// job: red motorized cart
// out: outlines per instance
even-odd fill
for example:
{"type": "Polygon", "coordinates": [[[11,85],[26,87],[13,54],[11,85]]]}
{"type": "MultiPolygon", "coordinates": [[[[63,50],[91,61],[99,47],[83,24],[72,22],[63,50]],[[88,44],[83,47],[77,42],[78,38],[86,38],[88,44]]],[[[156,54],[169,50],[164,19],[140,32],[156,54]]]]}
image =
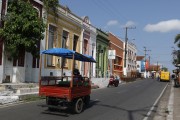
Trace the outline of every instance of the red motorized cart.
{"type": "MultiPolygon", "coordinates": [[[[72,75],[70,76],[63,75],[63,71],[60,73],[62,73],[61,76],[41,76],[41,68],[40,66],[39,89],[39,95],[42,96],[46,96],[46,105],[42,105],[48,107],[50,110],[55,109],[63,109],[72,108],[75,113],[81,113],[83,109],[83,105],[85,104],[86,105],[88,104],[90,100],[91,86],[90,78],[86,77],[82,77],[81,75],[74,75],[73,72],[72,73],[72,75]]],[[[90,56],[84,55],[71,50],[66,49],[62,48],[55,48],[47,50],[46,50],[41,53],[43,54],[54,55],[56,56],[65,58],[72,59],[72,71],[74,70],[74,60],[76,60],[84,62],[95,62],[95,60],[90,56]]],[[[42,58],[41,56],[41,60],[42,62],[42,58]]],[[[42,63],[43,62],[39,63],[42,64],[42,63]]]]}

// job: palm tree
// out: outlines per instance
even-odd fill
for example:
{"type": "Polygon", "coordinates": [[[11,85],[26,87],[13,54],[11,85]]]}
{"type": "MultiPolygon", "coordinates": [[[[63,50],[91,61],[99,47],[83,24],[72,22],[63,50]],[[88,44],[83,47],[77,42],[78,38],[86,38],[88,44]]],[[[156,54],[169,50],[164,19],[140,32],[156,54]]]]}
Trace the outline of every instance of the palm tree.
{"type": "MultiPolygon", "coordinates": [[[[174,62],[177,64],[180,64],[180,50],[176,50],[175,52],[174,50],[174,55],[178,56],[176,58],[175,60],[174,58],[174,62]]],[[[180,48],[180,34],[177,34],[175,38],[174,43],[175,45],[177,42],[177,47],[180,48]]]]}
{"type": "Polygon", "coordinates": [[[180,49],[180,34],[177,34],[174,41],[175,44],[178,43],[177,45],[180,49]]]}

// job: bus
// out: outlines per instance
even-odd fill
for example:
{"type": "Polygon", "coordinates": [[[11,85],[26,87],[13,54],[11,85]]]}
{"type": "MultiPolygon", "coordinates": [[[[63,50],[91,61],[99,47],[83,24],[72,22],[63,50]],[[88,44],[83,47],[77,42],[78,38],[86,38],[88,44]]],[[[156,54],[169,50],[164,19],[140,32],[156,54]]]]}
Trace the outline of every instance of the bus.
{"type": "Polygon", "coordinates": [[[160,74],[160,81],[166,81],[170,82],[170,72],[166,71],[161,71],[160,74]]]}

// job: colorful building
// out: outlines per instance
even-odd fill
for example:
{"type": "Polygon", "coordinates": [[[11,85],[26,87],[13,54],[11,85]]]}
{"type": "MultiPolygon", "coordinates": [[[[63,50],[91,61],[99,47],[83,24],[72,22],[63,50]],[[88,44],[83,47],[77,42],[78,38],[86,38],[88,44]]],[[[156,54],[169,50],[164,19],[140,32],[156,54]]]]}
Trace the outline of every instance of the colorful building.
{"type": "MultiPolygon", "coordinates": [[[[81,44],[82,48],[81,52],[82,54],[86,54],[92,56],[95,60],[96,58],[96,54],[95,56],[96,50],[96,28],[93,26],[91,24],[88,16],[86,16],[82,18],[83,22],[82,28],[83,26],[82,35],[82,40],[81,44]]],[[[91,68],[89,70],[89,67],[88,67],[90,63],[80,63],[82,64],[81,67],[81,74],[84,76],[88,76],[95,77],[95,65],[96,65],[95,63],[91,64],[91,68]]]]}
{"type": "MultiPolygon", "coordinates": [[[[69,8],[63,6],[59,6],[58,11],[58,17],[53,16],[53,12],[48,13],[47,16],[47,26],[46,35],[45,39],[41,45],[41,50],[43,50],[53,48],[66,48],[80,53],[82,48],[81,44],[82,20],[82,19],[71,12],[69,8]]],[[[66,59],[62,59],[62,58],[49,55],[44,55],[43,60],[43,66],[42,75],[48,75],[59,76],[63,74],[69,75],[71,75],[72,70],[71,72],[72,67],[70,63],[72,62],[72,60],[66,59]],[[65,73],[62,73],[62,68],[64,72],[65,73]]],[[[79,67],[77,68],[80,69],[80,63],[79,61],[75,61],[75,67],[79,67]]]]}
{"type": "Polygon", "coordinates": [[[108,72],[108,55],[109,43],[108,34],[99,29],[97,29],[97,39],[96,43],[97,41],[96,46],[96,63],[97,61],[96,66],[96,77],[98,78],[103,77],[107,77],[109,73],[108,72]]]}
{"type": "Polygon", "coordinates": [[[110,59],[109,57],[109,65],[108,63],[109,67],[108,67],[109,69],[109,73],[113,75],[115,75],[122,76],[123,74],[123,51],[124,53],[123,44],[124,44],[122,40],[113,34],[112,33],[108,33],[109,39],[110,40],[109,45],[109,50],[115,50],[115,54],[116,52],[114,59],[110,59]]]}
{"type": "Polygon", "coordinates": [[[140,73],[144,73],[145,71],[145,65],[144,56],[136,56],[136,67],[138,72],[140,73]]]}

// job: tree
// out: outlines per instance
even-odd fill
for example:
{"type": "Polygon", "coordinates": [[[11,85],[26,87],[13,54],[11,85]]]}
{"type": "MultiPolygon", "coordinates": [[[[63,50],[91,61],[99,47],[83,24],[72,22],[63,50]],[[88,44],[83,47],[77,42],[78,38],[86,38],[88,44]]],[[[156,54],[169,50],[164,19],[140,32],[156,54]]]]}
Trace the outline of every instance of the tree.
{"type": "Polygon", "coordinates": [[[162,67],[161,70],[164,71],[168,71],[168,68],[164,67],[162,67]]]}
{"type": "MultiPolygon", "coordinates": [[[[180,50],[173,50],[172,55],[173,53],[173,64],[175,65],[180,64],[180,50]]],[[[180,48],[180,34],[177,34],[175,38],[174,43],[175,45],[177,42],[177,47],[180,48]]]]}
{"type": "Polygon", "coordinates": [[[56,17],[57,15],[57,8],[59,5],[59,1],[57,0],[43,0],[44,6],[48,13],[50,9],[52,9],[56,17]]]}
{"type": "Polygon", "coordinates": [[[8,3],[8,7],[7,12],[8,13],[6,18],[7,18],[4,22],[4,26],[1,30],[0,28],[0,35],[4,40],[5,47],[5,51],[8,52],[10,58],[11,57],[15,58],[19,56],[20,51],[24,50],[31,53],[33,56],[37,56],[38,54],[39,53],[37,43],[38,45],[39,41],[43,39],[43,33],[45,30],[45,24],[44,24],[42,19],[38,17],[38,13],[37,12],[29,2],[25,2],[21,0],[13,0],[8,3]]]}
{"type": "MultiPolygon", "coordinates": [[[[38,12],[33,7],[30,3],[29,0],[9,0],[6,18],[4,21],[4,27],[0,29],[0,36],[3,38],[5,46],[5,50],[8,54],[9,57],[17,58],[19,55],[20,51],[25,50],[26,52],[30,52],[33,56],[39,56],[39,50],[38,45],[40,42],[44,37],[43,33],[44,33],[46,25],[43,23],[43,19],[42,19],[38,16],[38,12]]],[[[58,0],[43,0],[44,5],[47,12],[52,9],[55,16],[57,16],[57,8],[59,4],[58,5],[58,0]]]]}
{"type": "Polygon", "coordinates": [[[180,34],[177,34],[174,41],[175,44],[178,43],[177,45],[179,49],[180,47],[180,34]]]}

